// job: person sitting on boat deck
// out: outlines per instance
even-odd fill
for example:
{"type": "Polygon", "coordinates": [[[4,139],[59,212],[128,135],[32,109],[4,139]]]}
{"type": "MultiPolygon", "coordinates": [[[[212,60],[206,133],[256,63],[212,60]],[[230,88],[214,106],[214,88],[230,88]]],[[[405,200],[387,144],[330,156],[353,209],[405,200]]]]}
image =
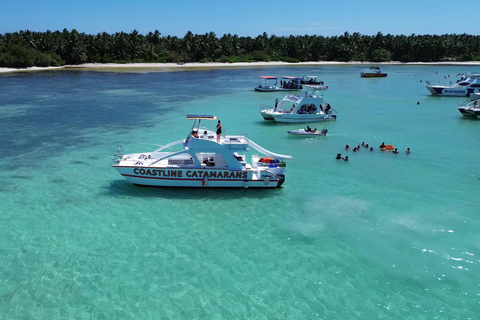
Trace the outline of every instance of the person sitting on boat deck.
{"type": "Polygon", "coordinates": [[[314,127],[313,132],[317,132],[317,128],[315,128],[314,127]]]}
{"type": "Polygon", "coordinates": [[[405,152],[406,154],[410,154],[410,148],[407,148],[405,152]]]}
{"type": "Polygon", "coordinates": [[[311,132],[312,131],[310,127],[307,125],[307,128],[304,130],[307,132],[311,132]]]}
{"type": "Polygon", "coordinates": [[[337,160],[342,159],[341,154],[339,153],[337,153],[336,158],[337,160]]]}
{"type": "Polygon", "coordinates": [[[219,119],[216,127],[217,141],[218,142],[220,142],[221,135],[222,131],[222,127],[221,122],[219,119]]]}
{"type": "Polygon", "coordinates": [[[193,137],[195,138],[199,138],[197,131],[193,130],[192,133],[193,137]]]}
{"type": "Polygon", "coordinates": [[[211,158],[207,158],[202,162],[207,166],[215,166],[215,164],[213,159],[212,157],[211,158]]]}
{"type": "Polygon", "coordinates": [[[202,138],[207,139],[208,138],[208,134],[206,130],[205,130],[202,136],[202,138]]]}

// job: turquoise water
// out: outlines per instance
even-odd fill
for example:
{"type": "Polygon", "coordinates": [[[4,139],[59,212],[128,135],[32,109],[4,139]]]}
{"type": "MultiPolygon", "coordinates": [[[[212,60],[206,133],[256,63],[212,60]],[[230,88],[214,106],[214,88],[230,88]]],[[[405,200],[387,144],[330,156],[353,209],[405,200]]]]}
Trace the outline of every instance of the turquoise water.
{"type": "Polygon", "coordinates": [[[472,71],[469,66],[384,66],[390,76],[380,79],[359,78],[361,66],[275,67],[202,71],[134,73],[63,71],[0,75],[0,256],[0,319],[435,319],[476,319],[480,309],[480,208],[479,181],[480,120],[462,118],[456,107],[467,98],[431,97],[424,86],[426,80],[443,80],[443,76],[472,71]],[[132,186],[109,165],[118,144],[128,152],[152,150],[151,144],[164,144],[185,137],[192,123],[184,119],[186,113],[217,114],[227,134],[246,131],[252,140],[272,151],[295,156],[287,165],[287,179],[282,189],[270,190],[164,189],[132,186]],[[325,98],[338,112],[338,120],[310,126],[329,129],[327,137],[304,138],[288,136],[286,132],[303,126],[266,123],[259,114],[260,104],[272,104],[282,93],[257,93],[250,89],[259,75],[292,76],[318,75],[329,87],[325,98]],[[353,146],[363,141],[375,147],[375,151],[345,152],[344,145],[353,146]],[[399,148],[399,155],[378,150],[381,141],[399,148]],[[350,162],[334,160],[335,154],[349,155],[350,162]],[[409,146],[413,152],[408,155],[403,152],[409,146]]]}

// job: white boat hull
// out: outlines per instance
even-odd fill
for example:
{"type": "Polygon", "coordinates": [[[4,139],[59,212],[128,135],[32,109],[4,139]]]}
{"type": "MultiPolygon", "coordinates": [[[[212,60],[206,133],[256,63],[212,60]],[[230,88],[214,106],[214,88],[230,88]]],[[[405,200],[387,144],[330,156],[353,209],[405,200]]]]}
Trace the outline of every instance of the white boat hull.
{"type": "Polygon", "coordinates": [[[284,114],[272,115],[275,121],[281,123],[306,123],[322,121],[331,120],[335,120],[337,115],[327,116],[326,115],[322,113],[320,114],[284,114]]]}
{"type": "Polygon", "coordinates": [[[272,173],[277,168],[272,168],[272,170],[243,170],[237,171],[221,169],[203,168],[172,168],[150,167],[135,167],[113,166],[125,179],[135,185],[169,187],[208,187],[231,188],[280,188],[285,180],[285,173],[272,173]]]}

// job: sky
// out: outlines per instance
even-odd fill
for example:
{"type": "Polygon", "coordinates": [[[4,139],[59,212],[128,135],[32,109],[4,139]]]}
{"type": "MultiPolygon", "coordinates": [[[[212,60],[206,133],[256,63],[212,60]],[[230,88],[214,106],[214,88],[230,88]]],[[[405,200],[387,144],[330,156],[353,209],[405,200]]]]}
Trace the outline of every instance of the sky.
{"type": "Polygon", "coordinates": [[[426,35],[459,34],[480,35],[480,0],[465,0],[461,1],[445,0],[313,0],[306,1],[296,0],[243,0],[239,1],[221,0],[169,0],[78,0],[0,0],[0,34],[29,30],[39,32],[75,29],[79,32],[89,34],[125,32],[129,33],[136,29],[141,35],[158,30],[162,36],[172,36],[183,37],[189,30],[194,34],[203,34],[213,32],[219,37],[229,33],[233,35],[254,37],[264,34],[280,36],[301,35],[338,36],[347,32],[351,34],[356,32],[362,35],[374,35],[378,33],[396,35],[426,35]]]}

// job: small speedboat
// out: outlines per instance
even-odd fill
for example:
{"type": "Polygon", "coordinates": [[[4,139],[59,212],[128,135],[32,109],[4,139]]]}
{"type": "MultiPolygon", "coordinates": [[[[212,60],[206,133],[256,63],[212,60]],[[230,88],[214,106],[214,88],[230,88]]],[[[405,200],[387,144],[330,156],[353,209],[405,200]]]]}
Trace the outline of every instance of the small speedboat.
{"type": "Polygon", "coordinates": [[[436,83],[431,83],[428,81],[426,81],[426,87],[432,95],[441,96],[446,96],[467,97],[480,92],[480,73],[473,73],[471,74],[463,74],[459,80],[455,84],[447,85],[443,85],[436,83]]]}
{"type": "Polygon", "coordinates": [[[388,74],[385,72],[383,72],[381,68],[377,66],[370,66],[369,68],[365,69],[360,72],[361,77],[368,77],[366,78],[375,77],[387,77],[388,74]]]}
{"type": "Polygon", "coordinates": [[[480,100],[475,100],[467,103],[463,103],[459,105],[458,109],[461,114],[466,117],[479,117],[480,115],[480,100]]]}
{"type": "Polygon", "coordinates": [[[222,136],[218,139],[215,131],[200,127],[201,120],[217,120],[214,115],[197,115],[187,114],[186,119],[194,120],[193,126],[185,139],[172,142],[153,151],[140,153],[126,154],[121,151],[117,154],[112,167],[131,183],[137,185],[171,187],[213,187],[224,188],[228,187],[255,188],[281,188],[285,180],[286,159],[293,159],[292,156],[279,154],[269,151],[255,143],[243,134],[222,136]],[[259,154],[252,154],[248,151],[250,147],[256,150],[259,154]]]}
{"type": "Polygon", "coordinates": [[[328,129],[323,129],[320,131],[316,129],[311,130],[309,131],[305,129],[299,129],[295,130],[287,131],[288,134],[293,135],[298,135],[317,136],[326,136],[328,129]]]}

